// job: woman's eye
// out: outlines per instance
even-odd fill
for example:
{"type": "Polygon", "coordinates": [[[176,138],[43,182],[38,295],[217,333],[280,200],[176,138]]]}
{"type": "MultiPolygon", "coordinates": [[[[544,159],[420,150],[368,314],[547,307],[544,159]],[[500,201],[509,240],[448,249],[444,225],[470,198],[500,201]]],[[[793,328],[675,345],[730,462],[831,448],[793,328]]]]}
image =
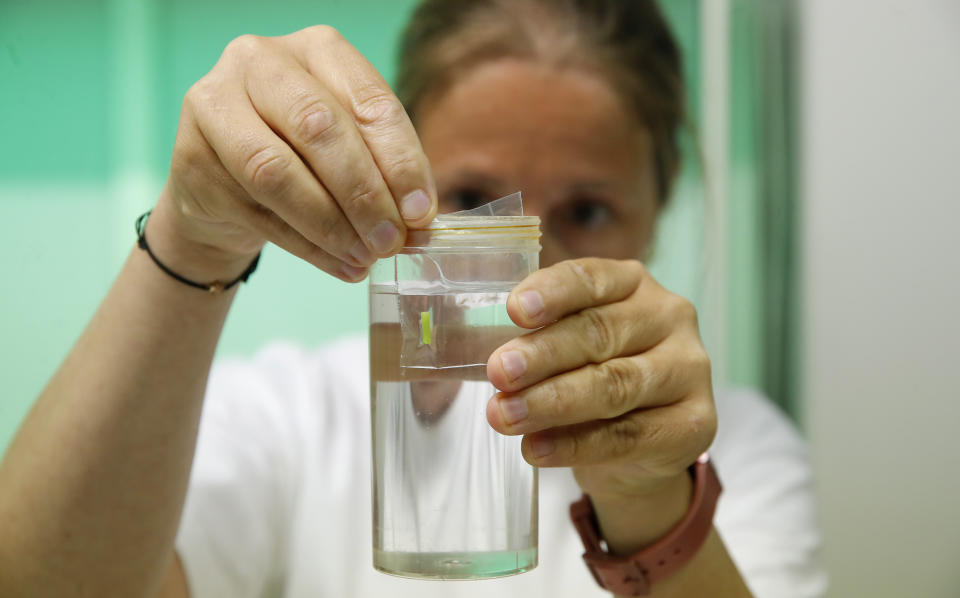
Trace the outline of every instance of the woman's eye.
{"type": "Polygon", "coordinates": [[[472,209],[480,206],[487,202],[485,194],[481,191],[469,189],[459,189],[448,193],[445,198],[448,210],[452,212],[472,209]]]}
{"type": "Polygon", "coordinates": [[[573,203],[568,210],[568,219],[577,227],[587,230],[597,229],[608,224],[613,219],[613,212],[607,205],[601,202],[589,200],[581,200],[573,203]]]}

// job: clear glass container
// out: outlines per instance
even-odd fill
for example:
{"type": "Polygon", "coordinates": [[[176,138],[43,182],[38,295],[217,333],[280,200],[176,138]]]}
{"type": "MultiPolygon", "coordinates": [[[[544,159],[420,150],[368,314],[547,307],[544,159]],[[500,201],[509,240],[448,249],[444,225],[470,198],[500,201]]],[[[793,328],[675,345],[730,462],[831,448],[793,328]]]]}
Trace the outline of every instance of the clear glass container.
{"type": "Polygon", "coordinates": [[[411,231],[402,253],[373,265],[370,281],[370,346],[373,458],[373,548],[375,569],[404,577],[443,579],[480,579],[517,574],[536,567],[538,534],[537,471],[521,456],[520,437],[503,436],[490,427],[485,416],[486,404],[496,391],[486,377],[486,362],[494,349],[524,332],[509,320],[505,305],[510,289],[539,266],[539,217],[474,215],[438,217],[425,231],[411,231]]]}

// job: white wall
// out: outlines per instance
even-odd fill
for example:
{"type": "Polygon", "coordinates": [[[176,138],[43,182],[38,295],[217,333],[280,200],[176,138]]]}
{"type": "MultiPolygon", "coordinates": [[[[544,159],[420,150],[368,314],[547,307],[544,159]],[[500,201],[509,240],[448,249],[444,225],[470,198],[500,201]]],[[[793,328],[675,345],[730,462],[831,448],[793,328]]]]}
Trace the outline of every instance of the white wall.
{"type": "Polygon", "coordinates": [[[800,0],[803,29],[804,232],[803,241],[806,421],[818,470],[827,562],[832,576],[832,597],[960,597],[960,256],[960,3],[956,0],[800,0]]]}

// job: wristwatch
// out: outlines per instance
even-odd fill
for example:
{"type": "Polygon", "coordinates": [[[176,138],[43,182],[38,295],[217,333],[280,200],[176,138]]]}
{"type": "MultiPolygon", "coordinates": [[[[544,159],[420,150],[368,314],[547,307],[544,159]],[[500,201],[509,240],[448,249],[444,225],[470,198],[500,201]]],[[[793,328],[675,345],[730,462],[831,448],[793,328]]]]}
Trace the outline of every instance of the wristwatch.
{"type": "Polygon", "coordinates": [[[594,578],[601,587],[617,595],[640,596],[649,595],[651,586],[684,566],[702,545],[711,531],[716,504],[722,489],[719,479],[708,456],[705,452],[689,469],[694,482],[693,495],[686,514],[676,527],[662,539],[632,555],[614,556],[605,551],[602,545],[596,516],[588,495],[570,505],[570,514],[574,525],[580,536],[586,550],[583,557],[594,578]]]}

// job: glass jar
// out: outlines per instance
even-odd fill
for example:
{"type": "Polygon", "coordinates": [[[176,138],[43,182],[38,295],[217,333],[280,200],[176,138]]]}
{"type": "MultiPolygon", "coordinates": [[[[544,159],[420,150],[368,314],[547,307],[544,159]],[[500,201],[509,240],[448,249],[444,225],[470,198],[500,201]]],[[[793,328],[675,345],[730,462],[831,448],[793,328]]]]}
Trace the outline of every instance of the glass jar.
{"type": "Polygon", "coordinates": [[[486,363],[491,353],[503,343],[525,332],[506,315],[506,299],[514,286],[538,267],[540,231],[538,217],[512,216],[440,216],[427,229],[410,232],[403,252],[374,264],[370,279],[370,347],[372,423],[374,567],[383,572],[408,577],[443,579],[478,579],[517,574],[537,565],[537,472],[521,455],[519,436],[503,436],[491,428],[485,417],[486,405],[496,391],[486,377],[486,363]]]}

